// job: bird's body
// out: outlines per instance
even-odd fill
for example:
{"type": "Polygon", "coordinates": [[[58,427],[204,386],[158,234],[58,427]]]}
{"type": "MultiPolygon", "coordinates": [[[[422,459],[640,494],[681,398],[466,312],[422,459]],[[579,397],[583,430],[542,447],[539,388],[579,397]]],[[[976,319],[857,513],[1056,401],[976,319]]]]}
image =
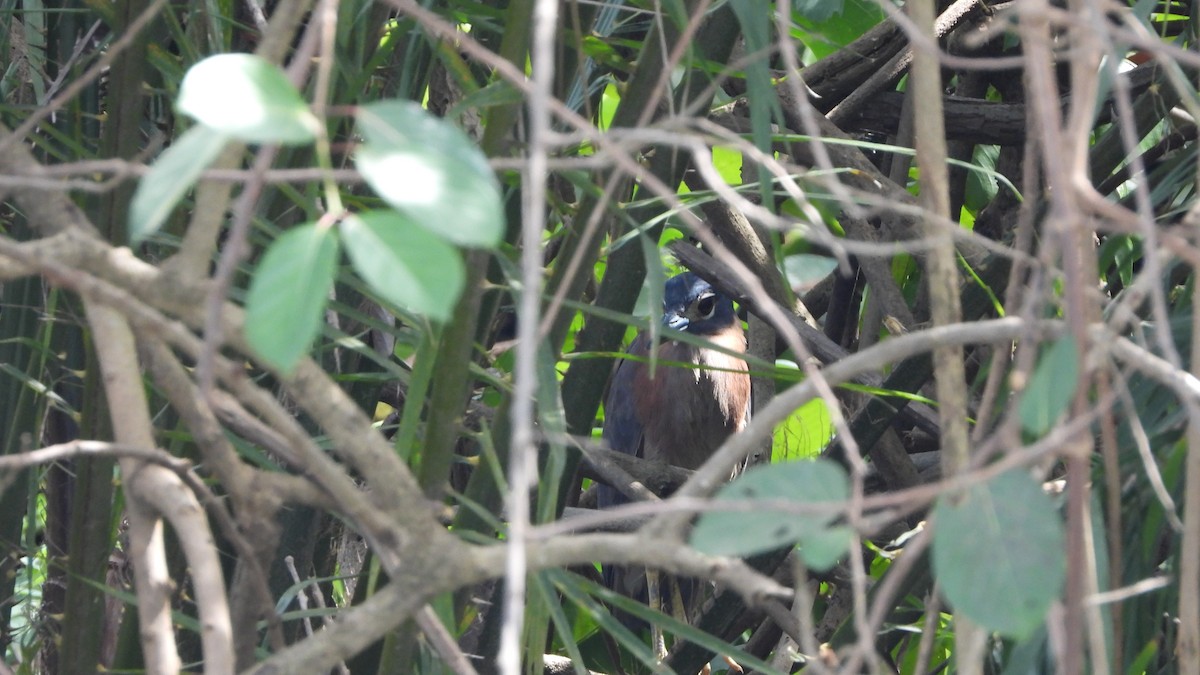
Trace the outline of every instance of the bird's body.
{"type": "MultiPolygon", "coordinates": [[[[614,370],[605,405],[604,439],[614,450],[688,469],[698,468],[731,434],[744,428],[749,418],[750,383],[745,360],[718,350],[672,339],[674,330],[689,333],[731,352],[744,354],[747,342],[730,300],[716,292],[709,283],[689,272],[669,279],[664,291],[664,325],[657,348],[657,365],[652,371],[648,360],[651,348],[649,332],[640,333],[626,352],[640,358],[621,360],[614,370]]],[[[623,501],[612,493],[601,493],[602,506],[623,501]]]]}
{"type": "MultiPolygon", "coordinates": [[[[652,345],[649,332],[640,333],[626,352],[633,358],[620,361],[613,371],[605,404],[604,439],[613,450],[693,470],[710,457],[732,433],[742,430],[749,421],[750,381],[745,361],[735,355],[746,351],[746,338],[731,301],[693,273],[685,273],[669,279],[664,290],[663,327],[658,346],[652,345]],[[678,340],[676,332],[687,332],[725,351],[678,340]],[[648,359],[652,348],[656,349],[657,365],[652,369],[648,359]]],[[[605,585],[627,596],[672,608],[673,613],[687,617],[691,599],[697,596],[695,583],[628,568],[604,566],[605,585]]],[[[601,485],[597,501],[602,508],[627,501],[615,488],[601,485]]],[[[628,626],[638,625],[630,616],[619,614],[628,626]]],[[[654,642],[661,647],[661,634],[654,642]]]]}
{"type": "MultiPolygon", "coordinates": [[[[663,367],[654,375],[663,379],[659,386],[650,380],[648,367],[639,369],[634,380],[633,398],[637,410],[652,410],[658,412],[642,419],[644,438],[643,457],[690,469],[696,469],[719,447],[730,434],[743,429],[747,419],[748,381],[742,386],[742,378],[728,376],[732,370],[745,371],[745,361],[715,350],[677,342],[671,342],[659,351],[659,359],[669,363],[692,363],[695,368],[663,367]]],[[[745,341],[740,328],[709,337],[726,349],[745,352],[745,341]]]]}

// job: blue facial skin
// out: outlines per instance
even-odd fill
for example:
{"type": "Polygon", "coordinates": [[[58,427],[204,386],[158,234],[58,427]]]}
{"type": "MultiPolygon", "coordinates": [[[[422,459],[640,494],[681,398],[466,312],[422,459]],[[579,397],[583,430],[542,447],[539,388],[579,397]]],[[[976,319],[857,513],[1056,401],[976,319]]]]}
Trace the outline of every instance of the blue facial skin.
{"type": "Polygon", "coordinates": [[[662,319],[665,327],[698,335],[713,335],[729,327],[736,320],[732,301],[719,293],[705,280],[690,272],[686,272],[667,280],[664,290],[664,313],[662,319]]]}

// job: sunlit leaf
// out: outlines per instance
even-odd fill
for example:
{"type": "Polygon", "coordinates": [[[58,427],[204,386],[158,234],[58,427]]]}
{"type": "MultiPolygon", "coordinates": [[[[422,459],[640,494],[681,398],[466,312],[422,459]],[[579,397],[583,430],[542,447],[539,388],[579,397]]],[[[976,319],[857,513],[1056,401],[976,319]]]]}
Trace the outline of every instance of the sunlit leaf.
{"type": "Polygon", "coordinates": [[[819,454],[827,445],[834,431],[827,407],[822,399],[814,399],[795,410],[782,422],[777,425],[773,433],[771,460],[776,462],[812,458],[819,454]]]}
{"type": "Polygon", "coordinates": [[[1029,434],[1040,436],[1048,432],[1070,403],[1077,388],[1079,371],[1077,350],[1073,338],[1069,335],[1061,338],[1050,346],[1042,355],[1021,398],[1018,411],[1022,427],[1029,434]]]}
{"type": "Polygon", "coordinates": [[[943,497],[936,506],[933,551],[934,569],[943,592],[953,608],[990,630],[1018,638],[1026,637],[1042,623],[1046,612],[1061,591],[1066,571],[1063,528],[1055,505],[1030,476],[1022,471],[1011,471],[968,489],[964,493],[943,497]]]}
{"type": "Polygon", "coordinates": [[[737,186],[742,184],[743,155],[740,151],[730,147],[722,146],[713,146],[712,151],[713,166],[726,183],[732,186],[737,186]]]}
{"type": "Polygon", "coordinates": [[[266,362],[288,373],[308,350],[319,329],[323,310],[335,274],[338,251],[337,239],[329,229],[311,223],[290,230],[282,235],[269,247],[255,271],[246,299],[246,336],[251,346],[266,362]]]}
{"type": "Polygon", "coordinates": [[[464,284],[465,268],[458,250],[425,229],[415,225],[407,215],[389,210],[381,210],[348,217],[340,225],[341,237],[356,271],[376,293],[390,302],[443,322],[449,318],[464,284]]]}
{"type": "Polygon", "coordinates": [[[256,55],[235,53],[212,56],[194,65],[184,77],[177,102],[177,110],[194,118],[201,123],[242,141],[253,143],[303,144],[313,141],[318,122],[297,90],[278,67],[256,55]]]}
{"type": "Polygon", "coordinates": [[[358,127],[365,140],[356,154],[357,166],[376,193],[391,205],[407,214],[413,222],[446,240],[464,246],[493,247],[500,241],[504,226],[504,212],[498,183],[484,156],[461,130],[427,112],[416,103],[392,100],[374,103],[360,108],[357,117],[358,127]]]}
{"type": "MultiPolygon", "coordinates": [[[[691,545],[699,551],[716,555],[751,555],[800,542],[802,555],[811,541],[817,555],[809,563],[828,563],[831,547],[835,545],[839,535],[830,534],[829,524],[837,517],[835,513],[800,516],[778,510],[756,508],[751,510],[710,511],[701,516],[691,534],[691,545]]],[[[716,501],[784,500],[799,505],[843,502],[849,495],[849,481],[843,469],[835,463],[825,460],[814,460],[753,467],[717,492],[716,501]]]]}
{"type": "Polygon", "coordinates": [[[130,204],[128,226],[129,240],[136,245],[160,228],[176,205],[194,184],[201,174],[216,158],[223,148],[228,137],[214,129],[198,124],[179,137],[156,160],[150,170],[140,181],[130,204]]]}

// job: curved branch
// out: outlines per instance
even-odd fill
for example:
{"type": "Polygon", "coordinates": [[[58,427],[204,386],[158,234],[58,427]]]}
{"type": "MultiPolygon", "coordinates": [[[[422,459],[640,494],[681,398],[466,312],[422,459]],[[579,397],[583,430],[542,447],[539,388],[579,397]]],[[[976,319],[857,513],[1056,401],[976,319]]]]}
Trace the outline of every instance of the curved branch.
{"type": "MultiPolygon", "coordinates": [[[[175,643],[169,597],[171,585],[166,563],[161,516],[166,517],[175,529],[189,564],[202,625],[201,638],[206,660],[206,672],[229,673],[233,671],[232,631],[223,576],[212,536],[200,504],[176,474],[156,465],[125,456],[119,463],[125,480],[140,622],[147,666],[150,672],[176,673],[181,666],[175,643]]],[[[85,298],[85,312],[94,337],[116,438],[125,444],[153,447],[153,434],[132,332],[124,316],[115,309],[85,298]]]]}
{"type": "Polygon", "coordinates": [[[128,457],[160,465],[178,473],[190,469],[190,463],[155,447],[147,447],[93,440],[77,440],[51,445],[13,455],[0,456],[0,473],[18,471],[34,466],[82,456],[128,457]]]}

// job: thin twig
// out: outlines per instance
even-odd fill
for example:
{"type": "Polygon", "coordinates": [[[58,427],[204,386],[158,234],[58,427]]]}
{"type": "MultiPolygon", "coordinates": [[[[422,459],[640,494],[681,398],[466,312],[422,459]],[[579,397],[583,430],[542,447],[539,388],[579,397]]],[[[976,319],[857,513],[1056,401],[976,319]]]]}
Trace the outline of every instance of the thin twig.
{"type": "Polygon", "coordinates": [[[308,599],[303,591],[307,584],[301,585],[301,579],[295,566],[294,556],[286,555],[283,560],[285,566],[294,584],[299,585],[300,589],[296,594],[296,599],[300,609],[303,614],[303,623],[306,636],[311,637],[314,633],[314,629],[310,618],[307,613],[308,607],[308,599]]]}
{"type": "Polygon", "coordinates": [[[513,372],[514,388],[511,416],[512,429],[507,504],[509,523],[504,569],[505,573],[503,616],[498,657],[499,671],[505,675],[521,675],[521,640],[524,621],[527,570],[526,549],[530,520],[528,491],[536,483],[535,402],[538,385],[537,365],[539,348],[538,332],[542,275],[541,237],[545,220],[548,152],[547,139],[551,129],[549,107],[555,72],[554,36],[558,14],[557,0],[536,0],[533,6],[533,23],[530,54],[533,84],[527,102],[529,121],[528,164],[522,184],[521,259],[521,290],[518,309],[518,341],[513,372]]]}
{"type": "Polygon", "coordinates": [[[278,145],[264,146],[256,158],[251,179],[245,182],[234,208],[234,217],[210,286],[205,306],[204,346],[197,363],[197,378],[202,396],[207,397],[214,388],[213,362],[215,355],[222,345],[222,311],[234,276],[239,266],[249,255],[249,231],[255,209],[264,184],[262,177],[277,156],[278,145]]]}

